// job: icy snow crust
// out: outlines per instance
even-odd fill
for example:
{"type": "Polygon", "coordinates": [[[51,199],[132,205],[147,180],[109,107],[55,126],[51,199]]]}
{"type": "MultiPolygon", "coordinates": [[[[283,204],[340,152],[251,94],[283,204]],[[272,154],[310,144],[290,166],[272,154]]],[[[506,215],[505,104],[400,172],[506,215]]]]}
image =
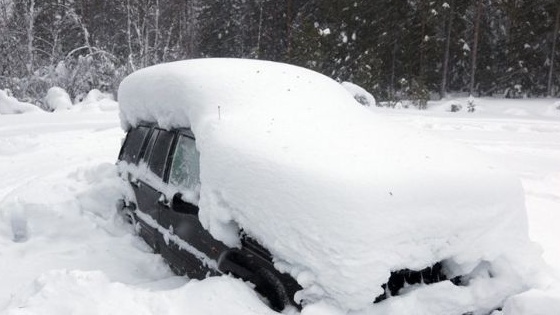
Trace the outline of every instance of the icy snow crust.
{"type": "Polygon", "coordinates": [[[196,137],[201,159],[200,221],[214,236],[230,246],[239,246],[237,232],[240,227],[272,251],[277,268],[291,273],[305,289],[297,295],[308,303],[322,300],[347,310],[369,309],[374,298],[384,292],[380,285],[386,282],[391,271],[407,268],[420,270],[442,260],[448,261],[457,274],[469,273],[483,261],[491,262],[488,272],[477,272],[483,276],[468,287],[455,287],[448,282],[420,288],[404,296],[400,303],[382,303],[374,307],[395,311],[435,290],[438,297],[448,301],[447,307],[460,301],[453,312],[489,309],[501,304],[506,297],[525,289],[529,267],[521,257],[530,251],[522,188],[518,181],[469,150],[413,129],[384,121],[373,112],[356,105],[352,96],[339,84],[322,75],[302,68],[272,62],[224,59],[202,59],[165,64],[140,70],[125,79],[118,90],[122,124],[125,129],[144,121],[156,122],[163,128],[191,127],[196,137]],[[476,299],[482,292],[485,299],[476,299]]]}

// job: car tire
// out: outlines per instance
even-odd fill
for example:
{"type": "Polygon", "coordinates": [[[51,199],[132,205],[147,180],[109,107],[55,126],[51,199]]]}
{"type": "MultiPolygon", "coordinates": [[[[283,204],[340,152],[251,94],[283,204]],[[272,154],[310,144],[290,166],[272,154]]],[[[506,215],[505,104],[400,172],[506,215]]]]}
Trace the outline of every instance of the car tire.
{"type": "Polygon", "coordinates": [[[253,279],[250,280],[255,286],[255,291],[262,296],[268,300],[269,305],[272,309],[276,311],[280,311],[284,310],[287,306],[292,305],[290,299],[282,281],[271,271],[265,268],[259,268],[254,274],[253,279]]]}

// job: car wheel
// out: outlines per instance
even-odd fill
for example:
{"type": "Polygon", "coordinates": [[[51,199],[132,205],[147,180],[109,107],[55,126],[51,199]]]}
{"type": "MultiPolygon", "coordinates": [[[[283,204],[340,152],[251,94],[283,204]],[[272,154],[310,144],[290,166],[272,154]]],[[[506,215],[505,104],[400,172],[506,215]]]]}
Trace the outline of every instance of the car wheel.
{"type": "Polygon", "coordinates": [[[251,281],[255,286],[255,291],[268,300],[268,302],[271,308],[276,311],[281,311],[288,306],[292,304],[283,283],[281,281],[273,272],[269,270],[264,268],[259,268],[255,273],[251,281]]]}
{"type": "Polygon", "coordinates": [[[139,232],[139,226],[136,215],[135,215],[134,211],[136,208],[135,204],[131,203],[128,205],[125,204],[124,201],[120,201],[117,205],[118,213],[122,219],[125,224],[129,225],[133,228],[133,232],[136,234],[140,233],[139,232]]]}

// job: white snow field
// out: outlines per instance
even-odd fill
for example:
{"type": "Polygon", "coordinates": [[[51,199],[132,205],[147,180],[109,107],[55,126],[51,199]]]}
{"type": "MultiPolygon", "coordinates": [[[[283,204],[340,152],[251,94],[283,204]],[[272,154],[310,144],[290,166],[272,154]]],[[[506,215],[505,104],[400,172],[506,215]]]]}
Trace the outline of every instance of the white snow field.
{"type": "MultiPolygon", "coordinates": [[[[87,110],[74,110],[51,113],[34,112],[18,115],[0,115],[0,314],[274,314],[251,290],[250,285],[226,276],[197,281],[174,276],[159,256],[151,253],[147,245],[130,231],[115,214],[114,204],[119,196],[121,187],[114,165],[123,134],[115,107],[106,104],[87,110]]],[[[542,266],[536,259],[533,267],[542,268],[542,273],[535,273],[534,289],[508,299],[503,310],[493,314],[560,314],[560,287],[557,278],[560,273],[560,187],[560,110],[556,110],[553,100],[510,100],[476,99],[476,112],[446,112],[447,102],[431,103],[428,111],[379,109],[373,108],[380,119],[409,125],[411,129],[435,134],[483,152],[498,165],[509,169],[519,176],[523,185],[528,216],[530,238],[542,247],[544,259],[550,267],[542,266]]],[[[374,308],[348,314],[454,314],[477,298],[482,305],[492,283],[481,281],[478,292],[467,297],[449,283],[442,283],[381,302],[374,308]],[[457,299],[443,302],[437,297],[455,291],[457,299]]],[[[339,309],[324,301],[303,308],[303,315],[344,314],[339,309]]]]}

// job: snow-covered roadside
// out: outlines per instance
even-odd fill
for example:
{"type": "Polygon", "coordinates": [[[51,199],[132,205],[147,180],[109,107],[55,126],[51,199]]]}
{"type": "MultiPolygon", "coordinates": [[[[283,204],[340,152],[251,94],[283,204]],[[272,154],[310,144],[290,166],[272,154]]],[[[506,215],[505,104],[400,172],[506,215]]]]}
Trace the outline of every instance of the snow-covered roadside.
{"type": "MultiPolygon", "coordinates": [[[[245,283],[226,277],[187,282],[184,278],[173,276],[159,256],[151,253],[143,242],[129,233],[115,218],[112,206],[117,192],[113,166],[123,133],[120,129],[116,112],[76,112],[0,116],[0,301],[0,313],[13,314],[248,314],[275,314],[264,306],[245,283]],[[19,242],[14,242],[13,227],[21,232],[19,242]]],[[[518,174],[524,184],[532,239],[543,246],[545,259],[559,272],[560,268],[560,233],[557,228],[560,220],[560,119],[534,114],[524,116],[507,114],[501,109],[492,114],[489,109],[474,114],[458,113],[381,110],[383,116],[465,143],[491,155],[518,174]]],[[[504,308],[504,314],[547,314],[539,311],[559,309],[549,302],[559,295],[542,300],[553,293],[531,292],[515,298],[504,308]]],[[[304,310],[304,315],[337,314],[326,305],[315,305],[304,310]]],[[[519,109],[529,113],[537,107],[548,108],[549,99],[534,103],[519,103],[519,109]]],[[[502,101],[490,100],[486,106],[499,105],[502,101]]],[[[417,303],[426,303],[425,296],[415,297],[417,303]]]]}

